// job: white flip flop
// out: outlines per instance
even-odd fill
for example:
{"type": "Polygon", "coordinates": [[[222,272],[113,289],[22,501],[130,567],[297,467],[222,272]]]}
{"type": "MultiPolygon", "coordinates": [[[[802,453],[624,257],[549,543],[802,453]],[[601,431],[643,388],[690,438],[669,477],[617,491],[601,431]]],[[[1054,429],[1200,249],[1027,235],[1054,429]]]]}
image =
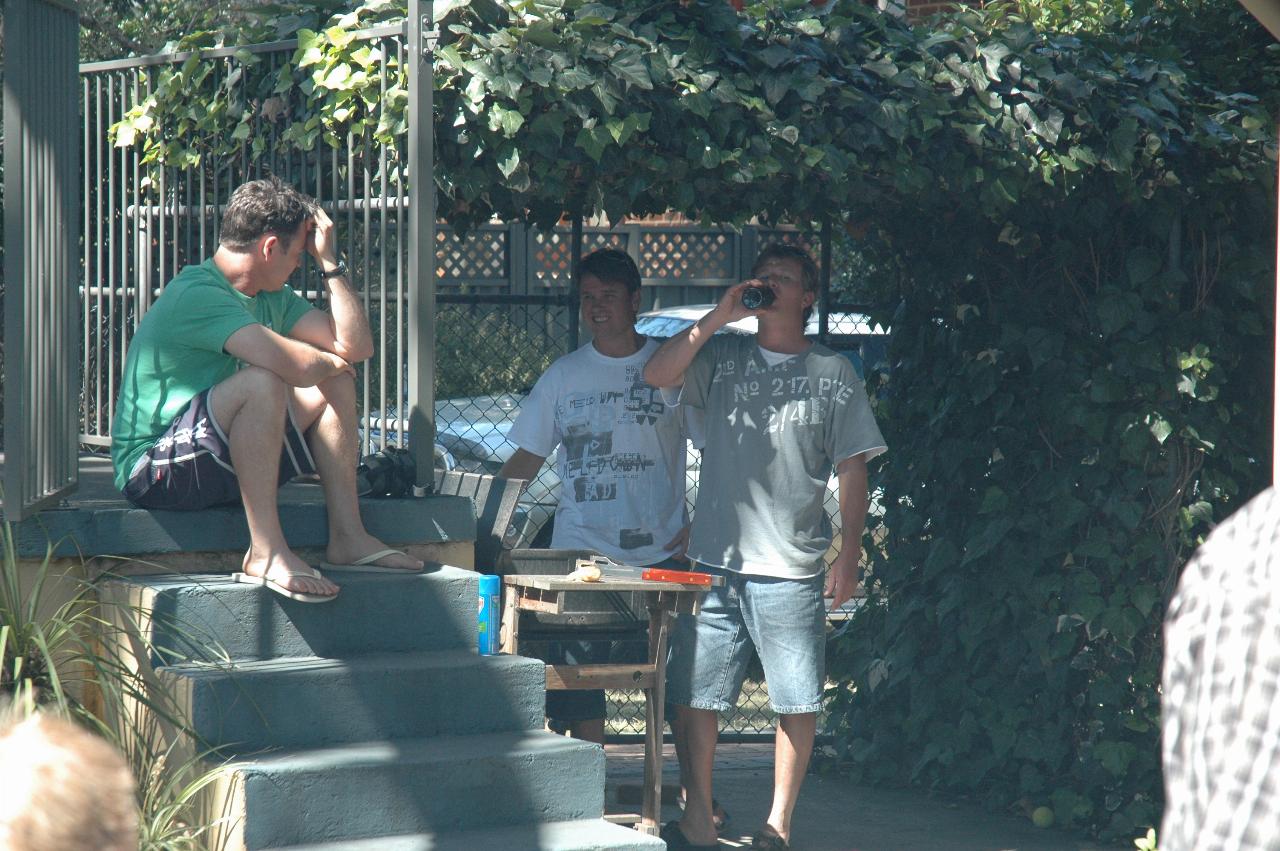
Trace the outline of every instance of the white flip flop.
{"type": "Polygon", "coordinates": [[[391,567],[374,564],[378,560],[387,556],[396,554],[407,555],[404,551],[392,548],[387,548],[369,554],[349,564],[339,564],[322,561],[319,566],[321,570],[343,572],[388,573],[411,575],[422,572],[420,568],[416,569],[391,567]]]}
{"type": "MultiPolygon", "coordinates": [[[[293,591],[273,580],[236,571],[231,577],[233,581],[240,583],[260,586],[290,599],[306,603],[324,603],[336,599],[337,594],[331,595],[323,595],[293,591]]],[[[305,574],[295,573],[290,576],[304,576],[305,574]]]]}

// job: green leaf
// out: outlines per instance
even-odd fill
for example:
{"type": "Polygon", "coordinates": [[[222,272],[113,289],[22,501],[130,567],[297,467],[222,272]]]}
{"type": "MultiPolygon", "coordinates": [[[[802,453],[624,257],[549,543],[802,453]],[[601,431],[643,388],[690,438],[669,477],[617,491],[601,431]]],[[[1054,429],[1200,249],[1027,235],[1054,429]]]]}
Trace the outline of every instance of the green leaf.
{"type": "Polygon", "coordinates": [[[758,58],[769,68],[775,69],[795,58],[793,52],[788,48],[778,44],[773,44],[758,53],[758,58]]]}
{"type": "Polygon", "coordinates": [[[437,22],[443,21],[445,17],[449,15],[457,9],[465,8],[471,4],[471,0],[433,0],[432,5],[432,19],[437,22]]]}
{"type": "Polygon", "coordinates": [[[318,47],[323,38],[317,33],[309,29],[303,28],[298,31],[296,35],[299,50],[306,51],[318,47]]]}
{"type": "Polygon", "coordinates": [[[898,72],[898,68],[892,61],[887,58],[881,58],[876,60],[864,63],[862,66],[866,71],[886,79],[896,76],[898,72]]]}
{"type": "Polygon", "coordinates": [[[324,32],[325,37],[330,41],[334,48],[341,50],[350,44],[355,38],[355,33],[341,26],[334,26],[326,29],[324,32]]]}
{"type": "Polygon", "coordinates": [[[1129,592],[1131,601],[1136,610],[1145,618],[1150,614],[1161,597],[1159,589],[1152,585],[1143,584],[1132,587],[1129,592]]]}
{"type": "Polygon", "coordinates": [[[583,150],[596,163],[600,162],[604,149],[608,144],[609,138],[607,131],[603,131],[599,128],[583,128],[577,135],[575,139],[575,145],[583,150]]]}
{"type": "Polygon", "coordinates": [[[561,45],[562,38],[552,23],[548,21],[535,21],[522,34],[523,41],[545,48],[555,48],[561,45]]]}
{"type": "Polygon", "coordinates": [[[596,25],[601,25],[613,20],[618,11],[612,7],[599,3],[585,3],[574,14],[575,19],[578,23],[596,25]]]}
{"type": "Polygon", "coordinates": [[[332,90],[340,90],[347,86],[351,77],[351,67],[344,62],[333,67],[316,80],[316,85],[332,90]]]}
{"type": "Polygon", "coordinates": [[[519,151],[514,147],[509,149],[507,153],[498,159],[498,168],[504,177],[509,178],[516,170],[520,164],[520,158],[519,151]]]}
{"type": "Polygon", "coordinates": [[[1173,427],[1165,418],[1157,414],[1153,414],[1148,418],[1151,433],[1159,444],[1163,444],[1173,432],[1173,427]]]}
{"type": "Polygon", "coordinates": [[[138,132],[134,125],[130,122],[122,121],[113,126],[112,130],[115,135],[115,146],[123,148],[132,146],[138,137],[138,132]]]}
{"type": "Polygon", "coordinates": [[[642,89],[649,90],[653,89],[653,83],[643,57],[637,49],[630,49],[618,54],[613,60],[612,69],[617,75],[628,83],[642,89]]]}
{"type": "Polygon", "coordinates": [[[792,90],[790,77],[775,74],[771,74],[764,77],[764,89],[766,101],[771,105],[777,105],[788,92],[792,90]]]}

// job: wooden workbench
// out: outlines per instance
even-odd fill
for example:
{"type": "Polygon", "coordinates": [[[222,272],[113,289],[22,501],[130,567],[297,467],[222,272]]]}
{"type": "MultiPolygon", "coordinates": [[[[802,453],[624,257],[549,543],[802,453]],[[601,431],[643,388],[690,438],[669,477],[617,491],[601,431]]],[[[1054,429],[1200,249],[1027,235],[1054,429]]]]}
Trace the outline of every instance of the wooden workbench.
{"type": "MultiPolygon", "coordinates": [[[[643,803],[638,831],[656,836],[660,828],[663,735],[664,731],[665,672],[670,628],[674,614],[696,614],[707,586],[670,582],[659,582],[606,576],[596,583],[571,580],[562,575],[509,575],[504,577],[504,595],[501,631],[502,652],[516,654],[519,646],[519,613],[523,611],[563,614],[565,592],[643,592],[649,617],[648,659],[640,664],[546,665],[547,690],[576,689],[642,689],[645,695],[646,713],[643,803]]],[[[722,584],[723,580],[715,576],[714,584],[722,584]]]]}

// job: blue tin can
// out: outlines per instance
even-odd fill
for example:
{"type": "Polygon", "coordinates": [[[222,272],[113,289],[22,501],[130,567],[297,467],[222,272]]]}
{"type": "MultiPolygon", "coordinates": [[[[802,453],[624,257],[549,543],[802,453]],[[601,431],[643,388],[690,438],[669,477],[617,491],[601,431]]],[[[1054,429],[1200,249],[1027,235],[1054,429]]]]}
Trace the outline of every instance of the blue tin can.
{"type": "Polygon", "coordinates": [[[479,575],[478,625],[478,650],[481,655],[495,655],[500,651],[501,577],[490,575],[479,575]]]}

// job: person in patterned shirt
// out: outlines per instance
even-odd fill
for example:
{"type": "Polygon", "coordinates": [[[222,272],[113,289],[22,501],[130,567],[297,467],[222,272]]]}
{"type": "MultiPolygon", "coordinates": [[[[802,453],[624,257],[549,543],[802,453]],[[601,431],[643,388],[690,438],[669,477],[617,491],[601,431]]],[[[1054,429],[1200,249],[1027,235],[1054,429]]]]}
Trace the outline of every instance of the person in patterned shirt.
{"type": "Polygon", "coordinates": [[[1163,683],[1163,758],[1167,802],[1158,842],[1162,851],[1257,851],[1280,849],[1280,599],[1280,493],[1273,488],[1262,493],[1213,531],[1185,568],[1166,614],[1163,683]]]}

